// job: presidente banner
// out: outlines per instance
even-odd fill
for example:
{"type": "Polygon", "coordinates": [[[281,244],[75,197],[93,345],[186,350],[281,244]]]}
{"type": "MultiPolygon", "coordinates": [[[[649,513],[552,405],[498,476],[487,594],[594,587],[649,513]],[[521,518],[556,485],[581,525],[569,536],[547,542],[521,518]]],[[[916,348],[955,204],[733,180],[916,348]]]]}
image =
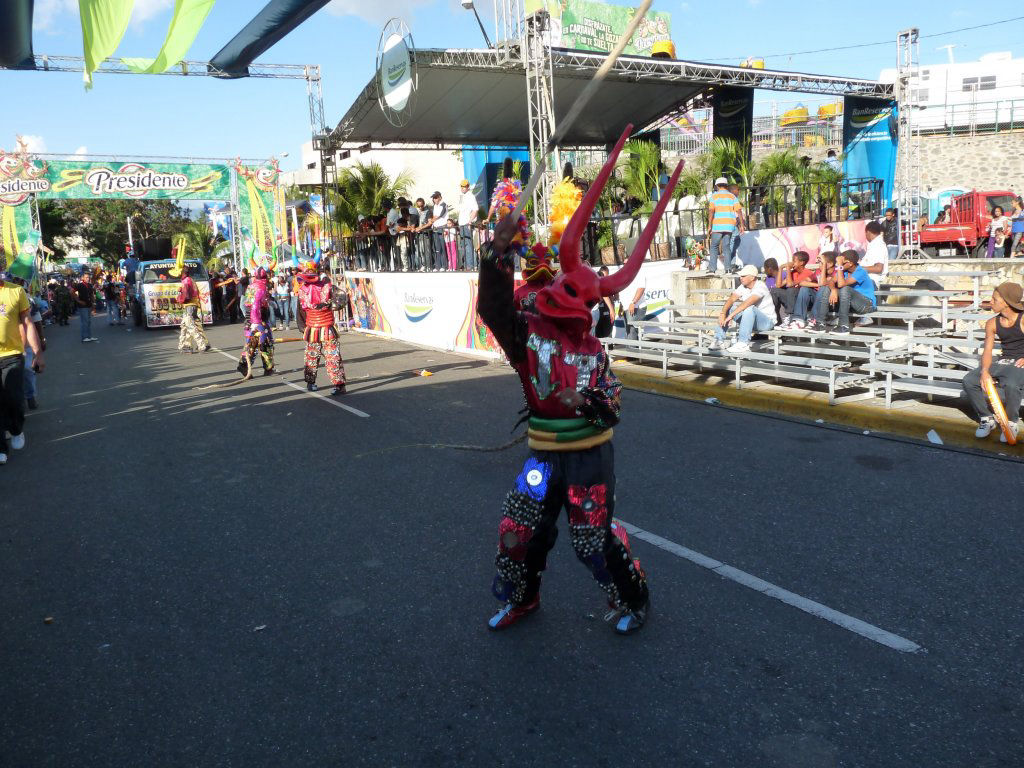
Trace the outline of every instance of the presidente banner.
{"type": "Polygon", "coordinates": [[[80,161],[72,160],[52,160],[47,162],[46,189],[34,190],[41,199],[176,199],[231,200],[231,171],[227,165],[80,161]]]}
{"type": "MultiPolygon", "coordinates": [[[[556,3],[550,3],[545,0],[525,0],[524,6],[525,14],[529,15],[547,7],[551,17],[550,45],[557,47],[602,52],[609,52],[614,48],[635,13],[635,8],[585,0],[566,0],[556,3]]],[[[649,56],[653,43],[671,40],[670,27],[671,13],[650,11],[642,22],[625,49],[625,55],[649,56]]]]}
{"type": "Polygon", "coordinates": [[[843,170],[848,178],[877,178],[883,180],[883,201],[887,204],[892,199],[894,174],[898,148],[897,119],[897,107],[895,102],[851,96],[847,96],[844,101],[843,128],[843,170]]]}
{"type": "Polygon", "coordinates": [[[753,116],[754,92],[752,88],[737,86],[720,86],[715,89],[712,100],[713,114],[713,136],[731,139],[747,145],[747,152],[751,152],[749,143],[753,132],[753,116]]]}

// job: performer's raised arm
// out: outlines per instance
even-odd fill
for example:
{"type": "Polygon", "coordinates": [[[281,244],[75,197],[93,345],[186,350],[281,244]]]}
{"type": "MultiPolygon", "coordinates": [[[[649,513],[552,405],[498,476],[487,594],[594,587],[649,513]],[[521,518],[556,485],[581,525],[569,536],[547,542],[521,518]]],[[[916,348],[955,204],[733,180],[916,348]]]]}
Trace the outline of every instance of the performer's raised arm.
{"type": "Polygon", "coordinates": [[[517,362],[525,353],[522,336],[526,329],[514,306],[514,285],[512,259],[510,243],[518,230],[515,221],[506,215],[495,228],[494,240],[482,246],[479,273],[479,287],[477,311],[484,323],[488,326],[510,361],[517,362]]]}

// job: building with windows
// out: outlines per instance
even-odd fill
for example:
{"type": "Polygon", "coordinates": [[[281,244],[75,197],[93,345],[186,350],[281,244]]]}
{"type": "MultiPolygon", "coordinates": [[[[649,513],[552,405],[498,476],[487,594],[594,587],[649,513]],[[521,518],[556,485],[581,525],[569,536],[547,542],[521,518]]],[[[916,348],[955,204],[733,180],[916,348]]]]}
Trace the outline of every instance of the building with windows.
{"type": "MultiPolygon", "coordinates": [[[[1013,58],[1012,52],[993,52],[982,56],[978,61],[922,65],[915,100],[922,106],[915,120],[923,133],[974,134],[1024,129],[1024,58],[1013,58]]],[[[878,79],[883,82],[896,82],[896,69],[884,69],[878,79]]]]}

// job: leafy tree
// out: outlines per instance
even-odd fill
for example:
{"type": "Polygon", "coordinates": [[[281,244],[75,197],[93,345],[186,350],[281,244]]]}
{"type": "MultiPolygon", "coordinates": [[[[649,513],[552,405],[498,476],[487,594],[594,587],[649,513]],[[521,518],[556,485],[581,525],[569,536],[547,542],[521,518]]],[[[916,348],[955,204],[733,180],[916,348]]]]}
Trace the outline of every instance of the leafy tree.
{"type": "Polygon", "coordinates": [[[191,221],[187,223],[181,233],[185,237],[186,258],[199,258],[208,269],[218,266],[217,262],[231,253],[231,243],[220,236],[213,233],[208,220],[204,214],[199,221],[191,221]]]}
{"type": "Polygon", "coordinates": [[[57,238],[80,237],[86,249],[109,265],[114,265],[124,255],[124,245],[128,242],[127,223],[130,216],[134,238],[172,237],[184,230],[190,221],[188,210],[174,200],[130,200],[110,199],[106,200],[66,200],[48,201],[40,206],[44,243],[60,255],[65,255],[57,238]]]}
{"type": "Polygon", "coordinates": [[[407,196],[413,182],[412,174],[402,172],[393,181],[378,163],[357,163],[340,171],[338,181],[339,197],[334,202],[334,216],[340,223],[351,230],[356,229],[359,215],[375,215],[383,212],[386,201],[393,200],[400,196],[407,196]]]}

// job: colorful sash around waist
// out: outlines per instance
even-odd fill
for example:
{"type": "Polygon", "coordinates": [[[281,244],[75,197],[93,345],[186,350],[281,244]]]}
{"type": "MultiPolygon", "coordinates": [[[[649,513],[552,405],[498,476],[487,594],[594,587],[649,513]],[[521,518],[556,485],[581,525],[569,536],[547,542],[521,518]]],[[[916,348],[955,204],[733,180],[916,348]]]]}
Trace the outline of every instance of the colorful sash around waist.
{"type": "Polygon", "coordinates": [[[528,425],[528,441],[531,449],[550,451],[571,451],[587,449],[611,441],[613,429],[603,429],[594,425],[584,418],[560,419],[552,419],[537,417],[530,417],[528,425]]]}

